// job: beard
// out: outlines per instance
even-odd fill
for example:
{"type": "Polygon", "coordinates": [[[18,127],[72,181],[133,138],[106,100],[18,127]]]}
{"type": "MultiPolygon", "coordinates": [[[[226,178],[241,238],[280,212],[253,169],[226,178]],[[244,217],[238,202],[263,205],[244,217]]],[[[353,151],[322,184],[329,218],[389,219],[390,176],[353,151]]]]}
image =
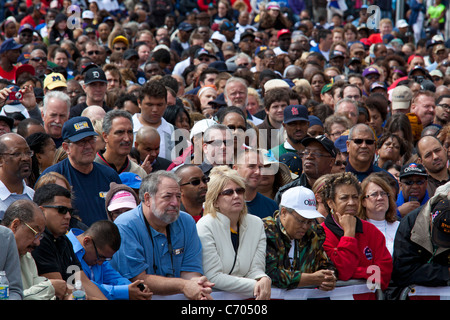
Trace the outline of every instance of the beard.
{"type": "Polygon", "coordinates": [[[156,208],[156,204],[152,201],[151,209],[154,215],[157,217],[163,222],[167,224],[170,224],[174,222],[178,219],[180,212],[179,208],[180,207],[176,208],[172,206],[167,207],[163,210],[160,210],[156,208]],[[174,211],[172,210],[176,210],[176,213],[171,213],[168,211],[174,211]]]}

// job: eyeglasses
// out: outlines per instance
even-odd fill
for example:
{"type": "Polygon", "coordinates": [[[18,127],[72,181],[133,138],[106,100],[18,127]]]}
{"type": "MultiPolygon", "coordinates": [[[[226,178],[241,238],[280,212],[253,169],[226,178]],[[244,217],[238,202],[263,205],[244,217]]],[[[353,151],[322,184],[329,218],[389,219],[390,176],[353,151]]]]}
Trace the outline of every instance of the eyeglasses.
{"type": "Polygon", "coordinates": [[[402,181],[400,182],[408,186],[411,186],[415,184],[419,185],[419,186],[424,184],[427,181],[425,180],[420,180],[416,181],[411,180],[407,181],[402,181]]]}
{"type": "Polygon", "coordinates": [[[34,154],[34,152],[30,150],[30,151],[23,152],[7,153],[0,153],[3,155],[8,155],[14,158],[21,158],[25,156],[26,157],[32,157],[34,154]]]}
{"type": "Polygon", "coordinates": [[[234,194],[235,192],[238,195],[243,195],[245,192],[245,188],[244,188],[238,187],[240,188],[232,189],[227,189],[220,192],[220,195],[226,196],[230,196],[234,194]]]}
{"type": "Polygon", "coordinates": [[[233,145],[233,140],[215,140],[213,141],[207,141],[204,143],[211,145],[215,147],[221,147],[223,143],[226,146],[233,145]]]}
{"type": "Polygon", "coordinates": [[[123,51],[127,50],[127,47],[114,47],[113,49],[116,51],[123,51]]]}
{"type": "Polygon", "coordinates": [[[210,181],[210,178],[208,177],[205,177],[201,178],[197,178],[185,183],[181,184],[180,185],[180,186],[184,186],[190,184],[193,186],[198,186],[202,181],[205,185],[206,184],[210,181]]]}
{"type": "Polygon", "coordinates": [[[298,224],[303,225],[307,227],[311,226],[313,224],[314,220],[315,219],[311,219],[301,220],[298,218],[298,213],[297,213],[294,211],[288,211],[294,218],[298,224]]]}
{"type": "Polygon", "coordinates": [[[271,59],[275,58],[277,56],[274,54],[264,54],[264,58],[271,59]]]}
{"type": "Polygon", "coordinates": [[[336,161],[335,162],[335,166],[345,166],[347,165],[347,161],[342,161],[338,160],[336,161]]]}
{"type": "Polygon", "coordinates": [[[313,156],[314,158],[329,157],[331,156],[329,155],[325,155],[317,152],[313,152],[309,150],[304,150],[304,151],[299,153],[300,157],[304,157],[313,156]]]}
{"type": "Polygon", "coordinates": [[[57,210],[60,215],[61,214],[65,215],[68,211],[71,216],[75,210],[74,208],[69,208],[65,206],[51,205],[45,205],[41,207],[48,208],[58,209],[57,210]]]}
{"type": "Polygon", "coordinates": [[[378,191],[380,192],[374,192],[370,194],[365,196],[365,198],[369,198],[376,199],[380,197],[381,196],[382,198],[387,197],[389,197],[389,193],[382,191],[378,191]]]}
{"type": "Polygon", "coordinates": [[[82,139],[82,140],[75,142],[71,142],[74,144],[78,146],[83,148],[88,144],[92,145],[96,142],[97,138],[96,136],[90,136],[92,137],[82,139]]]}
{"type": "Polygon", "coordinates": [[[329,134],[334,137],[338,137],[341,136],[344,131],[337,131],[339,132],[331,133],[329,134]]]}
{"type": "Polygon", "coordinates": [[[95,55],[93,54],[98,55],[100,54],[100,51],[98,50],[94,50],[92,51],[88,51],[87,54],[90,55],[95,55]]]}
{"type": "Polygon", "coordinates": [[[23,222],[25,226],[26,226],[32,231],[34,235],[34,239],[37,240],[42,240],[44,236],[44,233],[39,232],[35,230],[25,222],[23,222]]]}
{"type": "Polygon", "coordinates": [[[367,145],[373,145],[375,142],[375,140],[369,139],[348,139],[352,141],[356,144],[361,145],[363,142],[367,145]]]}
{"type": "Polygon", "coordinates": [[[97,248],[93,239],[92,238],[92,242],[95,250],[97,261],[110,261],[113,259],[110,257],[106,257],[102,255],[99,254],[97,248]]]}
{"type": "Polygon", "coordinates": [[[34,57],[29,60],[31,60],[35,62],[41,62],[39,61],[46,62],[47,60],[47,58],[45,57],[34,57]]]}

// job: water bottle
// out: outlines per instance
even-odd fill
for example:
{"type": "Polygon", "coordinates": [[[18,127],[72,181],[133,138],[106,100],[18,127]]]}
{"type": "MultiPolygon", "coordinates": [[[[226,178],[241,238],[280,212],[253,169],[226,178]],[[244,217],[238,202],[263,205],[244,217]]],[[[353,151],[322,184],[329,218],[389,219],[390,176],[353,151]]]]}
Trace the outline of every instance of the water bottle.
{"type": "Polygon", "coordinates": [[[72,293],[73,299],[74,300],[86,300],[86,293],[84,289],[80,280],[77,280],[75,283],[75,287],[72,293]]]}
{"type": "Polygon", "coordinates": [[[9,282],[6,276],[6,272],[4,271],[0,271],[0,300],[8,300],[9,298],[9,282]]]}

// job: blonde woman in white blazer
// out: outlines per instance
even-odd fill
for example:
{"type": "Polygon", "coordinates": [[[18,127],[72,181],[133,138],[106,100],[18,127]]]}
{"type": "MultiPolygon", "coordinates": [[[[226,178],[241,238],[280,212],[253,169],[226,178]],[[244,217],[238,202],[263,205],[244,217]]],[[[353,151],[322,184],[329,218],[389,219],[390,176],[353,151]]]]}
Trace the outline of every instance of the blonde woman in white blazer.
{"type": "Polygon", "coordinates": [[[223,291],[237,293],[247,298],[255,298],[259,300],[270,299],[271,289],[271,280],[265,273],[266,237],[262,220],[258,217],[247,213],[244,197],[245,189],[245,183],[238,173],[227,166],[219,166],[212,169],[205,202],[204,215],[197,223],[197,229],[202,245],[204,275],[215,284],[214,288],[223,291]]]}

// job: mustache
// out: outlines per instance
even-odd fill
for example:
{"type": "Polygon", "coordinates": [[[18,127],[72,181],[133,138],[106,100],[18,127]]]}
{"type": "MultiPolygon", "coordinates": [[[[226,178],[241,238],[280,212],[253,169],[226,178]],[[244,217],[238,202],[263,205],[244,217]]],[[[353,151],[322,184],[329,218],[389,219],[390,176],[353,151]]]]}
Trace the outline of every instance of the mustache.
{"type": "Polygon", "coordinates": [[[63,125],[59,123],[52,122],[51,121],[50,126],[60,127],[61,129],[63,125]]]}

